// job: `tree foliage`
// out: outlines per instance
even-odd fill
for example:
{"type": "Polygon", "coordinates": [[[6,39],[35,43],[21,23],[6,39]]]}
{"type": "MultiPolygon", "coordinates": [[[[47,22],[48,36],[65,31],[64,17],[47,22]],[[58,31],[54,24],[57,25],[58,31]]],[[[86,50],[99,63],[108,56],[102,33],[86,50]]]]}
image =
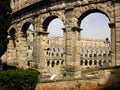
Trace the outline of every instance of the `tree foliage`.
{"type": "Polygon", "coordinates": [[[7,42],[8,44],[7,35],[8,35],[7,31],[11,23],[11,16],[10,12],[11,14],[10,0],[0,0],[0,57],[3,55],[7,48],[7,42]]]}
{"type": "Polygon", "coordinates": [[[0,90],[35,90],[35,89],[37,82],[38,78],[37,80],[38,76],[38,73],[39,75],[38,71],[34,70],[29,70],[16,69],[14,70],[1,71],[0,74],[0,90]]]}

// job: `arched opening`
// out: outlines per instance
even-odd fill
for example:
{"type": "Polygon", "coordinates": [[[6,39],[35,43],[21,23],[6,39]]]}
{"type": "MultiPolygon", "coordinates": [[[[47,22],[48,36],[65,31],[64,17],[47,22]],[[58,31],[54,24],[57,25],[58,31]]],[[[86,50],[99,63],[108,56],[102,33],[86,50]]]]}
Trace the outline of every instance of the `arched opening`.
{"type": "MultiPolygon", "coordinates": [[[[43,30],[44,28],[45,32],[48,32],[48,36],[47,41],[49,41],[49,43],[47,43],[47,45],[48,47],[46,48],[51,48],[49,50],[52,54],[51,58],[49,59],[53,59],[57,60],[56,64],[57,66],[60,62],[58,61],[61,59],[63,59],[63,50],[62,52],[60,48],[63,48],[62,44],[61,46],[61,41],[63,41],[63,32],[62,27],[63,29],[63,23],[61,19],[56,16],[50,16],[48,17],[47,17],[43,23],[43,30]]],[[[54,67],[53,63],[52,66],[53,67],[54,67]]]]}
{"type": "MultiPolygon", "coordinates": [[[[107,17],[109,18],[108,15],[102,11],[97,9],[93,9],[89,10],[83,13],[78,19],[78,25],[81,25],[83,19],[87,16],[92,13],[99,13],[103,14],[107,17]]],[[[109,20],[110,20],[111,19],[109,19],[109,20]]]]}
{"type": "Polygon", "coordinates": [[[110,22],[108,18],[107,16],[106,18],[106,15],[102,13],[97,12],[91,13],[87,15],[85,15],[87,16],[83,18],[82,21],[78,22],[80,23],[80,28],[84,29],[81,31],[81,38],[94,39],[94,40],[99,39],[105,40],[106,42],[106,39],[110,40],[111,39],[110,32],[111,34],[110,29],[108,24],[110,23],[110,22]]]}
{"type": "Polygon", "coordinates": [[[25,22],[27,23],[23,23],[25,24],[23,25],[21,30],[22,32],[22,37],[27,38],[25,39],[29,38],[32,42],[33,41],[34,35],[34,27],[32,23],[28,22],[25,22]]]}
{"type": "Polygon", "coordinates": [[[12,28],[9,32],[10,36],[13,37],[14,37],[16,32],[15,28],[12,28]]]}
{"type": "Polygon", "coordinates": [[[52,61],[52,65],[50,66],[54,67],[55,63],[56,62],[52,61]]]}
{"type": "Polygon", "coordinates": [[[43,23],[43,29],[47,30],[48,26],[52,20],[58,18],[57,16],[51,16],[47,18],[46,18],[44,22],[43,23]]]}
{"type": "Polygon", "coordinates": [[[49,16],[48,19],[47,17],[43,23],[43,29],[49,33],[48,37],[59,36],[63,36],[63,30],[62,32],[63,24],[63,23],[61,19],[56,16],[49,16]]]}
{"type": "MultiPolygon", "coordinates": [[[[91,60],[89,63],[90,66],[95,65],[96,65],[96,61],[100,60],[98,59],[99,58],[104,58],[102,59],[106,58],[105,55],[103,57],[102,55],[99,51],[98,53],[97,50],[102,51],[104,49],[106,50],[108,47],[110,51],[111,47],[110,46],[111,40],[110,42],[111,38],[111,34],[110,30],[111,31],[109,27],[110,20],[107,14],[100,10],[96,9],[91,9],[93,10],[89,10],[83,13],[78,19],[78,25],[80,25],[80,28],[83,30],[80,32],[80,36],[81,40],[85,40],[82,42],[87,42],[88,45],[83,46],[84,48],[81,47],[80,49],[85,51],[87,47],[88,48],[91,49],[89,53],[89,55],[88,59],[91,59],[91,57],[94,58],[94,63],[93,65],[91,60]]],[[[99,63],[100,67],[102,63],[100,62],[102,61],[99,61],[99,63]]],[[[84,55],[83,58],[85,58],[84,55]]],[[[86,62],[87,64],[87,61],[86,62]]]]}
{"type": "Polygon", "coordinates": [[[28,29],[31,23],[29,22],[28,22],[24,23],[24,25],[22,26],[22,30],[21,31],[25,33],[26,33],[26,32],[28,29]]]}
{"type": "Polygon", "coordinates": [[[50,61],[47,61],[47,66],[51,65],[50,64],[50,61]]]}
{"type": "Polygon", "coordinates": [[[102,66],[102,60],[99,60],[98,64],[99,62],[99,66],[102,66]]]}
{"type": "Polygon", "coordinates": [[[97,65],[97,60],[94,60],[94,65],[97,65]]]}
{"type": "Polygon", "coordinates": [[[80,65],[83,65],[83,60],[80,60],[80,65]]]}
{"type": "Polygon", "coordinates": [[[58,62],[57,60],[56,65],[59,65],[59,61],[58,62]]]}
{"type": "Polygon", "coordinates": [[[25,22],[22,27],[21,31],[22,35],[21,35],[23,39],[22,38],[21,45],[26,45],[21,47],[25,48],[26,51],[23,53],[26,53],[26,57],[27,61],[29,61],[33,60],[33,53],[34,47],[33,46],[35,34],[34,29],[34,25],[33,24],[29,22],[25,22]]]}
{"type": "Polygon", "coordinates": [[[60,18],[56,18],[52,20],[51,21],[49,24],[47,29],[49,34],[48,33],[48,37],[59,37],[57,36],[63,37],[63,32],[62,27],[63,29],[63,23],[61,19],[60,18]]]}
{"type": "Polygon", "coordinates": [[[85,60],[85,64],[87,67],[88,63],[88,60],[85,60]]]}
{"type": "Polygon", "coordinates": [[[9,34],[12,40],[14,47],[15,49],[16,45],[16,42],[15,41],[17,37],[15,36],[16,32],[15,28],[12,28],[9,32],[9,34]]]}
{"type": "Polygon", "coordinates": [[[92,60],[90,60],[89,63],[89,65],[92,65],[92,60]]]}

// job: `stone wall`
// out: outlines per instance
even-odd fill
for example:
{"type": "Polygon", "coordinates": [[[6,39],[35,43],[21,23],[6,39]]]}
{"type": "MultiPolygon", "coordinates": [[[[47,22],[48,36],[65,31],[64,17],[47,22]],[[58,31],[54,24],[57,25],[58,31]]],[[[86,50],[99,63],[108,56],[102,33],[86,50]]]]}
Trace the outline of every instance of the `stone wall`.
{"type": "Polygon", "coordinates": [[[113,67],[111,68],[102,68],[99,70],[97,71],[99,72],[97,76],[98,77],[94,77],[91,75],[88,76],[90,77],[85,77],[84,79],[84,77],[73,79],[56,80],[55,79],[51,81],[50,80],[46,81],[42,81],[37,84],[36,89],[37,90],[119,90],[120,86],[120,67],[113,67]]]}
{"type": "Polygon", "coordinates": [[[97,83],[97,79],[93,79],[95,80],[72,80],[68,81],[70,80],[66,81],[53,82],[47,83],[39,83],[36,88],[36,90],[98,90],[98,87],[96,81],[97,83]]]}
{"type": "MultiPolygon", "coordinates": [[[[120,42],[119,37],[120,37],[119,33],[120,29],[119,25],[120,23],[120,13],[119,15],[120,2],[117,0],[70,0],[72,1],[66,0],[30,0],[32,1],[26,0],[11,0],[11,3],[13,7],[12,17],[12,22],[11,26],[8,31],[10,37],[9,38],[10,41],[8,45],[8,49],[5,55],[6,55],[7,58],[5,58],[6,63],[14,65],[20,68],[28,68],[28,66],[38,70],[40,73],[45,74],[49,72],[47,65],[46,55],[48,47],[47,46],[48,30],[48,26],[51,21],[56,18],[60,18],[63,22],[64,26],[63,30],[64,34],[63,33],[64,41],[63,45],[64,51],[64,58],[65,64],[62,68],[62,72],[65,72],[70,75],[74,78],[79,76],[81,67],[89,65],[93,64],[90,62],[95,62],[92,60],[83,60],[84,64],[86,62],[86,65],[85,64],[80,66],[80,42],[81,38],[80,34],[82,29],[81,29],[80,25],[83,19],[88,15],[92,13],[101,13],[107,16],[110,21],[109,25],[111,30],[111,44],[112,66],[115,66],[120,64],[120,57],[119,53],[120,49],[120,42]],[[29,42],[27,38],[29,33],[32,33],[34,36],[34,40],[30,42],[29,42]],[[34,28],[33,32],[29,32],[28,27],[32,24],[34,28]],[[30,57],[30,56],[32,52],[33,57],[30,57]],[[25,51],[29,51],[31,53],[29,53],[25,51]]],[[[51,61],[52,65],[57,62],[51,61]]],[[[53,73],[55,69],[52,68],[53,73]]]]}

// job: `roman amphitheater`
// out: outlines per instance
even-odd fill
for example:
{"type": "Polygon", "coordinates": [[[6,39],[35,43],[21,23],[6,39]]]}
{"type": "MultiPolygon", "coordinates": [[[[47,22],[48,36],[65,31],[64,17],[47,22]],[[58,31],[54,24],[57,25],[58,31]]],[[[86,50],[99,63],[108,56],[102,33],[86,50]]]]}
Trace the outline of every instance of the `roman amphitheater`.
{"type": "MultiPolygon", "coordinates": [[[[111,58],[111,54],[110,41],[106,40],[93,40],[85,39],[81,39],[80,42],[80,61],[78,61],[79,64],[81,68],[94,68],[107,66],[111,66],[112,64],[111,58]]],[[[48,46],[46,53],[46,64],[48,68],[47,70],[51,72],[50,73],[54,74],[55,73],[59,72],[61,70],[61,66],[64,66],[65,64],[65,58],[64,49],[63,44],[64,46],[63,40],[64,42],[63,37],[57,36],[59,37],[54,37],[48,38],[48,44],[47,48],[48,46]]]]}
{"type": "MultiPolygon", "coordinates": [[[[40,79],[38,85],[37,90],[42,90],[39,88],[43,88],[44,90],[79,90],[83,85],[85,89],[86,87],[85,85],[92,87],[92,85],[100,88],[106,86],[113,86],[118,88],[120,84],[119,80],[120,52],[120,0],[11,0],[12,14],[11,12],[12,18],[12,23],[8,31],[9,35],[8,37],[9,41],[7,52],[3,55],[2,60],[3,63],[7,63],[8,65],[15,66],[20,68],[29,69],[35,69],[40,72],[39,79],[40,79]],[[83,19],[88,15],[92,13],[97,13],[95,12],[103,14],[108,18],[110,22],[109,25],[111,33],[111,41],[107,38],[104,40],[98,40],[82,39],[80,35],[82,30],[80,26],[83,19]],[[52,20],[57,18],[60,18],[63,22],[64,26],[63,31],[63,37],[56,37],[48,38],[48,26],[52,20]],[[87,73],[82,70],[93,70],[96,72],[92,72],[87,75],[82,73],[87,73]],[[50,80],[50,76],[57,75],[56,80],[50,80]],[[29,29],[29,27],[32,23],[33,27],[33,30],[29,29]],[[50,88],[54,87],[54,89],[44,89],[44,88],[48,87],[50,88]]],[[[90,90],[89,88],[84,90],[90,90]]],[[[90,89],[93,90],[98,90],[96,89],[90,89]]]]}

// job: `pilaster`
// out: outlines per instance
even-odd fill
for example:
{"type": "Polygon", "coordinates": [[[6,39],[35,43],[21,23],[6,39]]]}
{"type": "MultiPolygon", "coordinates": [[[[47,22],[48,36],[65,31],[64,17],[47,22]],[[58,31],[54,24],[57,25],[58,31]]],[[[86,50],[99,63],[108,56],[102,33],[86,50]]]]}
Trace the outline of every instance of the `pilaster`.
{"type": "Polygon", "coordinates": [[[115,45],[116,41],[116,37],[115,28],[115,23],[109,23],[109,27],[111,28],[111,52],[110,52],[112,56],[112,66],[116,65],[116,43],[115,45]]]}
{"type": "Polygon", "coordinates": [[[16,29],[17,33],[17,38],[16,42],[17,40],[16,47],[16,59],[18,63],[18,67],[22,68],[26,68],[26,41],[25,37],[22,36],[23,34],[21,30],[21,23],[17,23],[16,26],[17,24],[17,31],[16,29]]]}
{"type": "Polygon", "coordinates": [[[47,72],[46,68],[47,70],[47,60],[45,59],[47,59],[46,55],[47,49],[47,38],[48,34],[49,33],[40,31],[39,33],[38,31],[39,41],[40,42],[38,46],[39,52],[39,59],[37,63],[38,65],[39,71],[43,74],[47,72]]]}
{"type": "Polygon", "coordinates": [[[80,30],[77,24],[77,18],[73,17],[75,16],[74,13],[74,8],[72,7],[67,7],[65,13],[65,18],[66,16],[65,23],[65,28],[63,29],[64,31],[64,40],[65,40],[64,44],[65,48],[64,46],[65,50],[65,60],[66,64],[65,62],[66,66],[64,68],[66,72],[64,72],[67,76],[68,77],[74,78],[79,77],[81,76],[79,76],[80,74],[80,67],[79,69],[80,65],[79,66],[80,58],[80,30]]]}
{"type": "Polygon", "coordinates": [[[115,3],[115,22],[116,36],[116,47],[115,45],[116,49],[116,65],[120,65],[120,3],[115,3]]]}

